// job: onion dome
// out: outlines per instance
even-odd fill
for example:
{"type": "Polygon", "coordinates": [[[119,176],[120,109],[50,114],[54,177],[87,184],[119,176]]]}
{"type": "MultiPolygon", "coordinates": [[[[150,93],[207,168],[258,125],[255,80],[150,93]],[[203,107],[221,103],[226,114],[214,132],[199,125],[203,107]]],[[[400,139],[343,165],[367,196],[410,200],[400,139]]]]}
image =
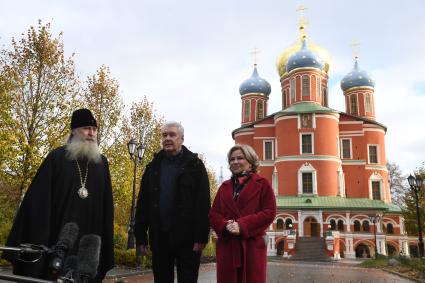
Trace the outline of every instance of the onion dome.
{"type": "Polygon", "coordinates": [[[254,70],[252,76],[241,84],[239,89],[240,95],[242,95],[250,93],[260,93],[264,94],[268,96],[271,92],[271,86],[265,79],[261,78],[258,74],[257,68],[255,63],[254,68],[254,70]]]}
{"type": "Polygon", "coordinates": [[[356,56],[353,70],[344,77],[341,82],[341,89],[344,91],[354,87],[372,87],[372,89],[375,85],[375,81],[368,75],[366,71],[359,69],[358,64],[358,59],[356,56]]]}
{"type": "Polygon", "coordinates": [[[299,68],[303,68],[307,67],[321,69],[322,71],[324,67],[324,63],[322,59],[317,55],[310,50],[308,49],[306,40],[304,38],[301,49],[297,52],[290,56],[287,63],[286,70],[288,73],[293,70],[299,68]]]}
{"type": "MultiPolygon", "coordinates": [[[[295,53],[301,49],[303,40],[308,38],[305,32],[304,24],[301,24],[300,28],[300,38],[294,43],[290,46],[284,49],[278,57],[276,64],[277,70],[280,77],[284,76],[287,72],[286,70],[289,57],[290,57],[295,53]]],[[[308,47],[309,49],[321,57],[324,63],[324,71],[328,74],[331,61],[331,57],[326,49],[316,44],[309,40],[308,47]]]]}

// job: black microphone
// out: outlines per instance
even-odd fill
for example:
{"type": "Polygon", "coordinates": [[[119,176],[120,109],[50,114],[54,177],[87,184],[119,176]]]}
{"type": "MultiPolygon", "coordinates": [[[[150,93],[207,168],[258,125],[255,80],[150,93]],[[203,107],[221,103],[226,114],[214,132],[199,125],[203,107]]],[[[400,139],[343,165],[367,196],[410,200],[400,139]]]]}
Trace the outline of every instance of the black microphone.
{"type": "Polygon", "coordinates": [[[50,262],[49,266],[52,273],[55,274],[59,273],[63,267],[64,260],[68,252],[72,249],[77,238],[79,233],[79,229],[76,223],[70,222],[64,225],[59,235],[58,240],[56,244],[53,249],[53,258],[50,262]]]}
{"type": "Polygon", "coordinates": [[[64,265],[62,274],[64,274],[59,278],[65,281],[67,280],[71,280],[77,277],[77,275],[76,273],[78,261],[78,257],[74,255],[71,255],[66,258],[64,262],[64,265]]]}
{"type": "Polygon", "coordinates": [[[77,282],[87,282],[91,279],[95,278],[97,273],[97,269],[99,264],[100,251],[101,247],[101,240],[100,236],[94,234],[84,235],[79,242],[77,269],[76,272],[79,278],[78,278],[77,282]]]}

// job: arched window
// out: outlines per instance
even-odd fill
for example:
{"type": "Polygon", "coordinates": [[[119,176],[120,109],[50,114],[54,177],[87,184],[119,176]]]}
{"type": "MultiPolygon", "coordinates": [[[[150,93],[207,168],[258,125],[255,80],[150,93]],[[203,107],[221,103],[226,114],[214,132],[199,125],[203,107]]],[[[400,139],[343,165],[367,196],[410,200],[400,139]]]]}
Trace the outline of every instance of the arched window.
{"type": "Polygon", "coordinates": [[[338,220],[338,226],[337,224],[338,228],[338,231],[343,232],[344,230],[344,224],[343,220],[338,220]]]}
{"type": "Polygon", "coordinates": [[[288,218],[287,218],[285,222],[285,225],[286,229],[292,229],[292,219],[288,218]]]}
{"type": "Polygon", "coordinates": [[[355,115],[359,114],[357,112],[357,98],[356,94],[352,94],[350,97],[350,107],[351,113],[349,113],[355,115]]]}
{"type": "Polygon", "coordinates": [[[333,218],[330,222],[331,228],[329,229],[333,230],[336,230],[336,222],[333,218]]]}
{"type": "Polygon", "coordinates": [[[323,88],[322,104],[322,105],[326,107],[328,106],[327,90],[326,88],[323,88]]]}
{"type": "Polygon", "coordinates": [[[250,104],[250,100],[248,99],[244,101],[244,120],[248,120],[250,116],[251,110],[250,104]]]}
{"type": "Polygon", "coordinates": [[[278,219],[277,222],[276,229],[279,231],[283,230],[283,221],[282,219],[278,219]]]}
{"type": "Polygon", "coordinates": [[[371,112],[371,104],[370,95],[368,94],[367,93],[365,101],[366,107],[365,106],[366,112],[371,112]]]}
{"type": "Polygon", "coordinates": [[[282,109],[285,109],[287,107],[286,102],[287,91],[285,90],[284,89],[282,96],[282,109]]]}
{"type": "Polygon", "coordinates": [[[316,100],[320,101],[320,83],[321,85],[320,79],[318,76],[316,79],[316,100]]]}
{"type": "Polygon", "coordinates": [[[357,220],[355,220],[354,223],[354,231],[356,232],[360,232],[360,226],[361,226],[359,221],[357,220]]]}
{"type": "Polygon", "coordinates": [[[295,99],[295,78],[293,78],[292,80],[291,78],[290,85],[290,93],[291,99],[295,99]]]}
{"type": "Polygon", "coordinates": [[[369,222],[368,221],[364,221],[362,225],[363,231],[365,232],[369,232],[369,222]]]}
{"type": "Polygon", "coordinates": [[[394,234],[393,225],[392,223],[388,223],[386,228],[387,232],[387,234],[394,234]]]}
{"type": "Polygon", "coordinates": [[[263,102],[262,100],[258,100],[257,103],[257,119],[262,119],[264,116],[263,102]]]}
{"type": "Polygon", "coordinates": [[[303,76],[302,77],[302,95],[303,97],[311,95],[310,94],[310,81],[309,76],[305,75],[303,76]]]}

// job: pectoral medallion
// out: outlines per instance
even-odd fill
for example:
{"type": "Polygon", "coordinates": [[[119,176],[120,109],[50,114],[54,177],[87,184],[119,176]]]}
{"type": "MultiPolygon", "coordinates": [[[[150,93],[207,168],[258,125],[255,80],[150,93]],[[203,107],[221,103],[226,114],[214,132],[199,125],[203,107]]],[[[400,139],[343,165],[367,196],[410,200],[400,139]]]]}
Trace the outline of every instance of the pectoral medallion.
{"type": "Polygon", "coordinates": [[[79,197],[83,199],[87,198],[88,194],[88,190],[84,187],[81,187],[78,191],[78,193],[79,197]]]}

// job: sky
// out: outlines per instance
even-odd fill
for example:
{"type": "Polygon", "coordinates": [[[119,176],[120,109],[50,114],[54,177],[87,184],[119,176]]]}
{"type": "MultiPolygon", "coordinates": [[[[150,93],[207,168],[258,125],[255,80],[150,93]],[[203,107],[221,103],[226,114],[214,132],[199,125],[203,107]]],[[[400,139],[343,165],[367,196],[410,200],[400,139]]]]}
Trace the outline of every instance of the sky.
{"type": "Polygon", "coordinates": [[[388,160],[397,163],[406,175],[425,162],[425,78],[424,74],[425,58],[425,1],[397,1],[393,0],[319,1],[264,0],[164,1],[160,0],[118,1],[83,0],[63,1],[31,1],[27,0],[13,1],[0,0],[0,46],[8,48],[13,37],[18,38],[41,19],[45,23],[50,22],[54,38],[62,31],[66,55],[75,53],[76,69],[81,79],[94,74],[103,64],[109,66],[112,76],[119,82],[121,95],[126,105],[139,101],[145,96],[154,104],[157,114],[167,120],[180,121],[185,128],[185,143],[192,151],[204,154],[209,166],[219,175],[222,166],[224,178],[229,176],[225,154],[234,143],[230,132],[240,126],[241,110],[239,85],[253,73],[252,49],[260,49],[257,59],[259,74],[271,84],[272,88],[268,104],[268,115],[281,109],[281,96],[279,79],[275,63],[280,53],[299,38],[298,28],[301,16],[297,9],[301,5],[306,7],[304,15],[308,22],[307,33],[310,40],[326,49],[332,57],[329,75],[329,107],[345,112],[344,100],[339,81],[354,67],[353,51],[349,44],[359,41],[359,66],[375,79],[375,108],[377,121],[387,126],[386,151],[388,160]]]}

